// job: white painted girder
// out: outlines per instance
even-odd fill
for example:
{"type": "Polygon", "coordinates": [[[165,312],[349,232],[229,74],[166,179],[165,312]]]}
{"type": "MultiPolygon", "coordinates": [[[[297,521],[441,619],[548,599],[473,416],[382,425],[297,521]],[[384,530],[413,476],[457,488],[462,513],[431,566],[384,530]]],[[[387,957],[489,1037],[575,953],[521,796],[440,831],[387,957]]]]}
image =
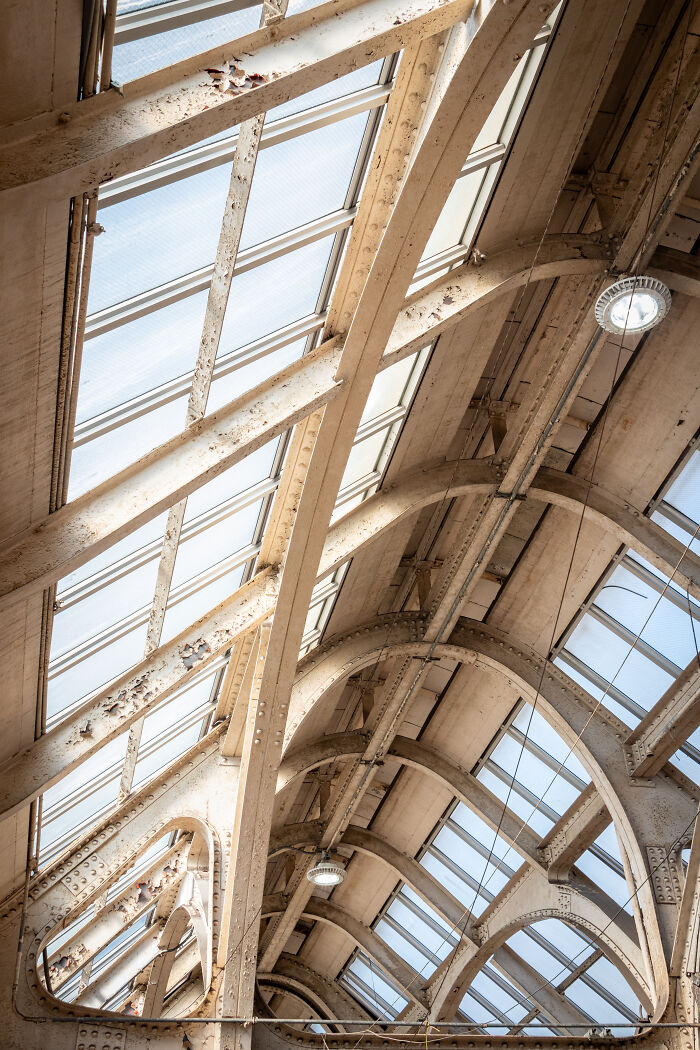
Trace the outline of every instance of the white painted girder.
{"type": "Polygon", "coordinates": [[[52,195],[68,197],[130,172],[253,117],[362,66],[401,50],[415,39],[436,34],[469,16],[471,0],[405,0],[399,16],[392,0],[334,0],[126,84],[123,94],[110,90],[8,130],[0,151],[0,190],[49,179],[52,195]],[[240,92],[219,90],[207,68],[225,69],[229,60],[257,79],[240,92]]]}
{"type": "MultiPolygon", "coordinates": [[[[67,574],[195,490],[337,396],[341,385],[337,375],[342,353],[342,336],[332,337],[307,356],[147,454],[140,460],[0,547],[0,600],[20,590],[37,590],[67,574]]],[[[533,245],[506,251],[477,268],[465,266],[407,301],[397,316],[387,348],[378,364],[382,370],[414,352],[472,311],[530,280],[565,274],[599,272],[604,266],[608,251],[591,237],[562,235],[545,241],[538,263],[531,272],[533,245]]]]}

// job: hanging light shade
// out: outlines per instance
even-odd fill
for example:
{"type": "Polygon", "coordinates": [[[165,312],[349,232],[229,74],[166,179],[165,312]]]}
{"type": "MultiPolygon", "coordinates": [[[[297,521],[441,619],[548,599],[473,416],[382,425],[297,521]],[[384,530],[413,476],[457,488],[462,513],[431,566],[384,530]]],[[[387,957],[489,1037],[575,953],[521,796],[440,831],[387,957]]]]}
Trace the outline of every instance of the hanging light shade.
{"type": "Polygon", "coordinates": [[[663,320],[671,306],[671,295],[666,285],[658,279],[647,276],[632,276],[618,280],[604,291],[597,300],[595,311],[598,324],[606,331],[616,334],[644,332],[663,320]]]}
{"type": "Polygon", "coordinates": [[[344,880],[346,872],[344,866],[331,860],[329,854],[324,852],[314,866],[308,870],[306,876],[308,880],[316,885],[328,887],[338,885],[344,880]]]}

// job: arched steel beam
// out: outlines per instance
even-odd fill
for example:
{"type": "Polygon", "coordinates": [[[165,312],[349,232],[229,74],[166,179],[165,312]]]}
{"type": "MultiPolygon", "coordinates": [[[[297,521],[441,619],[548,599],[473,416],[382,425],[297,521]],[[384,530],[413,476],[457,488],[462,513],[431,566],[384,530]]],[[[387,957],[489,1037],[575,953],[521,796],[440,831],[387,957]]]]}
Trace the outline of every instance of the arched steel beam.
{"type": "Polygon", "coordinates": [[[607,922],[605,916],[588,897],[577,893],[569,887],[552,886],[539,871],[524,866],[479,917],[475,926],[477,946],[462,945],[454,954],[446,969],[434,985],[435,992],[428,988],[433,1015],[447,1021],[454,1017],[459,1004],[471,982],[491,956],[517,931],[542,920],[556,918],[584,931],[625,976],[646,1010],[653,1008],[639,951],[629,952],[627,944],[607,922]]]}
{"type": "MultiPolygon", "coordinates": [[[[304,1007],[308,1009],[319,1019],[330,1019],[331,1011],[321,998],[313,993],[301,982],[295,978],[272,971],[267,973],[257,972],[256,979],[259,986],[269,988],[276,992],[286,994],[299,1001],[304,1007]]],[[[345,1031],[342,1025],[337,1025],[336,1030],[345,1031]]],[[[268,1009],[274,1014],[273,1010],[268,1004],[268,1009]]]]}
{"type": "MultiPolygon", "coordinates": [[[[478,780],[435,749],[406,737],[396,736],[386,754],[438,780],[494,829],[499,828],[502,834],[525,859],[538,866],[543,866],[537,849],[539,840],[529,828],[522,829],[522,823],[512,811],[503,812],[503,803],[478,780]]],[[[367,738],[358,731],[327,735],[290,751],[281,762],[278,777],[278,790],[282,790],[295,779],[322,765],[342,757],[357,756],[363,753],[367,738]]]]}
{"type": "MultiPolygon", "coordinates": [[[[391,977],[410,999],[422,1006],[427,1005],[421,989],[423,979],[391,949],[365,924],[332,901],[313,896],[307,903],[303,914],[308,918],[320,921],[336,927],[344,932],[391,977]]],[[[287,905],[287,898],[282,894],[272,894],[263,898],[261,918],[282,913],[287,905]]]]}
{"type": "MultiPolygon", "coordinates": [[[[332,572],[349,557],[356,554],[389,529],[421,509],[442,499],[471,494],[476,495],[498,491],[500,468],[488,460],[469,460],[433,464],[399,477],[396,481],[369,498],[337,522],[330,531],[324,549],[319,575],[324,576],[332,572]]],[[[559,506],[580,515],[584,507],[586,517],[635,551],[700,599],[700,557],[687,550],[684,545],[630,504],[598,485],[591,485],[584,479],[572,474],[548,468],[541,468],[527,492],[527,498],[559,506]]]]}
{"type": "MultiPolygon", "coordinates": [[[[473,918],[460,901],[451,894],[417,861],[374,832],[351,824],[345,830],[339,844],[352,848],[383,861],[432,909],[440,915],[458,935],[459,939],[473,940],[472,928],[473,918]]],[[[495,953],[494,960],[510,980],[520,987],[524,994],[533,996],[550,1020],[559,1021],[565,1028],[568,1023],[580,1024],[586,1017],[557,990],[541,989],[539,975],[527,962],[510,949],[501,946],[495,953]]],[[[317,845],[324,830],[321,821],[311,821],[286,826],[271,838],[269,856],[274,856],[293,846],[317,845]]],[[[479,942],[474,942],[477,951],[479,942]]]]}
{"type": "MultiPolygon", "coordinates": [[[[339,338],[326,339],[315,351],[144,456],[140,460],[0,546],[0,601],[21,591],[25,594],[45,587],[86,562],[316,410],[337,397],[342,387],[335,377],[342,354],[339,338]]],[[[556,235],[537,245],[520,246],[497,254],[478,268],[464,266],[450,273],[445,280],[410,298],[399,312],[378,369],[386,368],[422,347],[469,314],[527,282],[576,274],[599,274],[609,259],[608,247],[586,235],[556,235]],[[537,263],[531,263],[536,249],[537,263]]]]}
{"type": "MultiPolygon", "coordinates": [[[[504,807],[502,801],[486,790],[480,782],[436,750],[409,738],[397,736],[387,754],[438,780],[513,846],[547,883],[547,870],[538,848],[539,839],[514,813],[504,807]]],[[[349,845],[379,857],[396,870],[428,904],[436,908],[452,923],[457,914],[456,925],[464,925],[464,908],[441,888],[434,898],[433,880],[415,860],[407,857],[376,834],[349,825],[341,840],[349,845]]],[[[618,905],[577,872],[562,893],[584,899],[581,908],[595,915],[601,928],[612,921],[614,932],[610,938],[620,945],[620,955],[625,967],[629,958],[633,960],[634,979],[639,980],[643,965],[639,943],[632,919],[625,913],[618,914],[618,905]]],[[[334,760],[339,754],[347,754],[347,747],[357,747],[357,753],[362,754],[361,734],[348,733],[325,736],[291,755],[291,765],[300,776],[309,769],[334,760]],[[300,769],[302,758],[308,763],[306,769],[300,769]]],[[[308,836],[312,839],[316,836],[315,827],[308,836]]],[[[476,920],[474,927],[479,927],[481,920],[476,920]]]]}
{"type": "MultiPolygon", "coordinates": [[[[452,926],[459,927],[466,925],[467,914],[462,904],[413,858],[373,831],[350,824],[345,830],[339,843],[383,861],[429,905],[452,926]]],[[[320,840],[323,828],[321,822],[302,822],[284,827],[284,836],[272,835],[270,842],[269,857],[274,856],[293,845],[316,845],[320,840]]]]}
{"type": "Polygon", "coordinates": [[[274,976],[286,976],[295,980],[324,1003],[328,1012],[324,1016],[357,1020],[367,1020],[371,1016],[356,1001],[353,997],[344,991],[338,983],[321,974],[297,956],[284,951],[277,960],[274,976]]]}
{"type": "MultiPolygon", "coordinates": [[[[508,635],[479,622],[461,618],[447,643],[430,648],[430,654],[483,665],[505,677],[519,694],[532,702],[537,698],[538,709],[585,766],[612,817],[626,856],[644,920],[639,919],[640,941],[647,944],[654,977],[656,1010],[662,1009],[668,997],[667,957],[672,947],[674,914],[657,910],[650,883],[649,848],[671,840],[695,820],[697,800],[666,771],[653,779],[656,789],[652,796],[646,787],[629,778],[621,743],[629,731],[623,724],[554,665],[530,648],[508,635]]],[[[401,653],[428,656],[429,646],[420,640],[421,618],[413,616],[381,617],[343,637],[333,638],[302,664],[290,716],[290,734],[329,687],[377,660],[401,653]]]]}
{"type": "Polygon", "coordinates": [[[206,917],[197,902],[190,901],[175,908],[170,915],[158,939],[159,953],[153,961],[145,993],[142,1011],[144,1017],[156,1017],[161,1015],[168,984],[175,959],[175,951],[189,925],[193,925],[199,957],[201,964],[204,995],[208,989],[211,973],[211,961],[210,938],[206,917]]]}

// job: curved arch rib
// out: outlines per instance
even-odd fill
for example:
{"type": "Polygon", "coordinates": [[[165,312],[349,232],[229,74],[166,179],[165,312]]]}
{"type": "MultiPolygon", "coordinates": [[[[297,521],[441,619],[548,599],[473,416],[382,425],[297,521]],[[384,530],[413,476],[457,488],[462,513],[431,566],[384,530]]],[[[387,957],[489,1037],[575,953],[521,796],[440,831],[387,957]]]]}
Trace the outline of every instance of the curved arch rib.
{"type": "MultiPolygon", "coordinates": [[[[203,421],[148,453],[145,457],[11,539],[0,548],[0,601],[21,591],[28,594],[60,579],[266,443],[339,395],[342,386],[335,378],[341,356],[340,340],[336,337],[326,340],[317,350],[254,388],[250,392],[205,417],[203,421]]],[[[463,266],[439,284],[410,298],[398,315],[379,369],[385,368],[414,352],[475,310],[528,281],[601,272],[609,258],[609,250],[588,235],[558,235],[547,239],[537,249],[537,264],[532,267],[535,244],[500,252],[478,269],[463,266]],[[453,300],[453,305],[444,305],[445,296],[453,300]]]]}
{"type": "MultiPolygon", "coordinates": [[[[627,735],[627,728],[549,661],[507,635],[484,624],[462,618],[447,643],[438,645],[432,654],[457,660],[481,663],[504,676],[521,695],[532,702],[536,696],[539,710],[582,761],[611,815],[629,863],[644,922],[639,921],[641,943],[646,946],[654,984],[655,1009],[661,1009],[669,994],[666,955],[670,949],[667,936],[663,940],[657,910],[650,886],[647,847],[670,840],[695,818],[695,801],[668,777],[656,776],[654,794],[629,779],[621,743],[627,735]]],[[[292,732],[323,693],[339,680],[372,663],[381,652],[385,657],[405,652],[417,656],[427,655],[428,645],[420,640],[422,618],[413,616],[384,617],[341,638],[333,639],[304,664],[291,714],[292,732]]]]}
{"type": "Polygon", "coordinates": [[[158,939],[159,953],[153,961],[144,998],[142,1012],[144,1017],[156,1017],[161,1015],[168,984],[176,956],[175,951],[189,925],[193,926],[201,966],[204,991],[208,989],[211,974],[208,927],[206,917],[201,908],[195,902],[191,901],[175,908],[170,915],[158,939]]]}
{"type": "MultiPolygon", "coordinates": [[[[370,830],[351,824],[346,828],[340,843],[383,861],[420,897],[449,924],[452,929],[459,932],[459,937],[474,945],[475,952],[480,946],[469,931],[473,918],[459,901],[451,894],[414,858],[404,853],[386,839],[370,830]]],[[[557,990],[541,989],[541,977],[528,963],[509,948],[500,946],[494,953],[494,959],[510,980],[520,987],[524,994],[533,996],[550,1020],[559,1022],[566,1029],[567,1024],[581,1024],[587,1018],[557,990]]],[[[269,856],[275,856],[291,846],[316,845],[322,836],[323,824],[319,820],[287,825],[271,838],[269,856]]],[[[284,958],[282,954],[278,967],[284,958]]]]}
{"type": "MultiPolygon", "coordinates": [[[[295,955],[283,952],[279,958],[272,976],[287,978],[296,982],[323,1004],[326,1010],[325,1017],[345,1018],[356,1020],[369,1020],[369,1014],[335,982],[321,974],[295,955]]],[[[268,975],[259,972],[258,978],[263,979],[268,975]]]]}
{"type": "MultiPolygon", "coordinates": [[[[426,1005],[425,997],[421,990],[422,978],[409,966],[366,925],[332,901],[313,896],[308,902],[303,914],[308,918],[324,922],[336,927],[344,932],[389,975],[412,1001],[422,1006],[426,1005]]],[[[283,894],[272,894],[263,898],[262,911],[262,918],[283,912],[288,901],[283,894]]]]}
{"type": "MultiPolygon", "coordinates": [[[[397,479],[394,484],[383,489],[338,521],[330,531],[324,549],[319,576],[330,574],[348,558],[371,543],[387,530],[423,508],[444,498],[497,492],[499,484],[498,468],[489,460],[468,460],[463,462],[454,461],[427,466],[397,479]]],[[[630,504],[598,485],[591,485],[584,479],[572,474],[549,468],[540,468],[525,497],[558,506],[579,514],[585,506],[585,515],[650,562],[664,574],[672,576],[696,597],[700,599],[700,557],[685,549],[684,545],[630,504]]]]}

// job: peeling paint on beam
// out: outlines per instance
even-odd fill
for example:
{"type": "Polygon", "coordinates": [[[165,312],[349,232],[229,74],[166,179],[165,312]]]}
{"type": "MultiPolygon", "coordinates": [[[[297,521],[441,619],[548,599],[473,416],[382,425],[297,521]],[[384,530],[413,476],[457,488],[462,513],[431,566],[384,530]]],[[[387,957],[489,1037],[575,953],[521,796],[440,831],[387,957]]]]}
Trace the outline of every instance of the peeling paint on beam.
{"type": "Polygon", "coordinates": [[[217,607],[213,616],[209,614],[189,627],[174,639],[158,649],[107,689],[100,693],[63,722],[5,763],[0,770],[0,813],[6,817],[60,779],[131,725],[200,671],[208,659],[228,648],[238,636],[266,618],[274,604],[275,577],[272,570],[265,570],[217,607]],[[81,731],[88,723],[90,727],[89,735],[81,731]]]}
{"type": "Polygon", "coordinates": [[[399,18],[393,0],[334,0],[127,84],[123,95],[110,90],[16,127],[0,151],[0,190],[49,179],[54,196],[68,197],[134,171],[165,156],[240,123],[363,66],[405,48],[413,39],[431,36],[467,18],[473,5],[467,0],[405,0],[399,18]],[[239,91],[221,90],[209,69],[225,69],[228,62],[260,78],[239,91]]]}
{"type": "Polygon", "coordinates": [[[338,340],[334,340],[228,405],[195,424],[98,487],[56,511],[6,545],[0,556],[4,569],[0,581],[0,596],[25,586],[38,590],[76,568],[256,450],[313,411],[333,399],[342,387],[333,377],[339,360],[338,340]]]}
{"type": "MultiPolygon", "coordinates": [[[[38,590],[86,562],[241,459],[336,397],[342,388],[334,379],[341,355],[341,336],[325,341],[316,351],[253,389],[249,393],[203,419],[107,481],[41,521],[0,548],[0,603],[21,589],[38,590]]],[[[496,297],[531,280],[559,274],[601,272],[608,250],[590,237],[567,235],[546,240],[537,266],[531,267],[536,244],[500,253],[478,268],[465,266],[406,302],[397,319],[379,369],[387,368],[433,340],[439,333],[496,297]]]]}

